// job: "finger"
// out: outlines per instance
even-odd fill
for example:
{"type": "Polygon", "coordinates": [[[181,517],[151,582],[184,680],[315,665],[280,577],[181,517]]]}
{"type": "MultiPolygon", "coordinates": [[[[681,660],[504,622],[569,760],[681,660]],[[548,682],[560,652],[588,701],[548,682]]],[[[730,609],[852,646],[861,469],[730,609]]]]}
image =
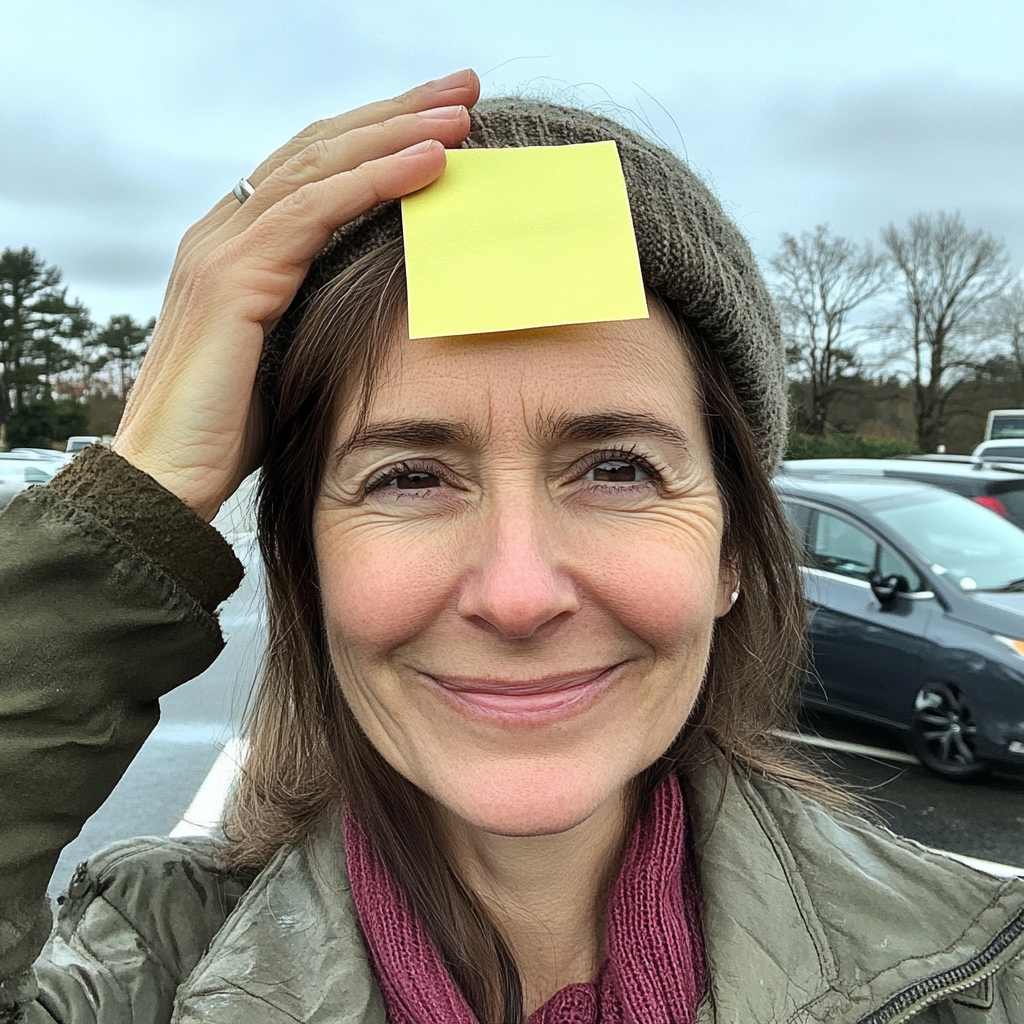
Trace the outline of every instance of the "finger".
{"type": "Polygon", "coordinates": [[[283,164],[314,142],[336,137],[354,129],[389,120],[400,115],[420,112],[432,108],[454,105],[472,107],[479,98],[480,86],[479,79],[470,68],[441,79],[418,86],[394,98],[374,102],[331,118],[315,122],[299,133],[259,165],[249,176],[250,183],[256,186],[283,164]]]}
{"type": "Polygon", "coordinates": [[[445,148],[435,140],[426,140],[396,154],[392,154],[304,186],[284,197],[240,234],[224,243],[211,257],[216,268],[231,267],[229,273],[219,274],[222,315],[267,325],[284,313],[312,262],[337,229],[383,201],[398,198],[424,187],[441,175],[446,163],[445,148]]]}
{"type": "MultiPolygon", "coordinates": [[[[199,283],[191,293],[206,296],[198,310],[180,302],[165,319],[163,314],[132,395],[141,394],[151,378],[179,378],[180,365],[192,346],[166,343],[180,338],[202,338],[203,359],[229,358],[236,375],[254,371],[261,347],[257,342],[288,306],[313,259],[337,228],[381,201],[413,192],[435,180],[446,163],[444,147],[432,139],[305,187],[285,197],[250,227],[212,250],[195,270],[199,283]],[[255,333],[230,328],[230,323],[249,324],[255,333]],[[224,344],[231,351],[218,354],[224,344]]],[[[127,431],[136,411],[130,398],[121,426],[127,431]]]]}
{"type": "MultiPolygon", "coordinates": [[[[327,243],[335,229],[381,201],[403,196],[431,182],[445,167],[444,149],[440,143],[429,138],[386,157],[364,163],[323,180],[334,182],[327,201],[334,205],[325,210],[308,190],[316,181],[288,192],[282,200],[251,222],[261,228],[240,230],[236,224],[209,233],[201,246],[176,262],[184,283],[173,273],[152,345],[140,373],[158,377],[164,372],[164,361],[174,347],[163,343],[164,334],[195,334],[194,325],[183,331],[178,321],[189,316],[187,295],[205,292],[205,286],[196,287],[197,276],[214,282],[211,289],[218,296],[205,302],[229,317],[234,298],[257,296],[256,304],[278,316],[288,307],[314,255],[327,243]],[[295,231],[310,231],[311,249],[298,254],[275,244],[295,231]],[[259,265],[259,275],[239,268],[248,259],[259,265]],[[329,219],[309,226],[309,217],[329,219]],[[278,226],[284,216],[287,221],[285,230],[278,226]]],[[[266,330],[270,314],[242,317],[260,322],[266,330]]],[[[238,210],[240,214],[257,201],[255,196],[238,210]]]]}
{"type": "Polygon", "coordinates": [[[468,136],[470,125],[469,114],[464,106],[458,105],[398,116],[387,121],[351,130],[340,136],[316,142],[308,146],[263,181],[246,203],[237,207],[229,228],[234,232],[241,230],[286,196],[307,184],[325,179],[430,139],[436,140],[448,149],[458,145],[468,136]]]}
{"type": "MultiPolygon", "coordinates": [[[[404,114],[414,114],[434,108],[448,106],[472,107],[479,97],[480,87],[479,79],[470,68],[416,87],[392,99],[375,102],[337,116],[313,123],[268,157],[248,178],[250,184],[257,186],[276,170],[309,147],[319,142],[338,137],[346,132],[390,120],[404,114]]],[[[216,244],[214,236],[237,212],[240,206],[237,199],[230,191],[218,201],[207,214],[189,229],[182,241],[181,251],[187,251],[198,245],[216,244]]],[[[456,145],[462,138],[452,141],[442,140],[447,145],[456,145]]]]}

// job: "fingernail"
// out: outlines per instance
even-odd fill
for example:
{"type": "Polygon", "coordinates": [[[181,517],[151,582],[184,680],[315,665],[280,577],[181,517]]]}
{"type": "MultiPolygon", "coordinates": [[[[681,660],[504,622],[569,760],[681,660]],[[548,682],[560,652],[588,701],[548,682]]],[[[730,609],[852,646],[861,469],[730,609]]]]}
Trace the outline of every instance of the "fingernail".
{"type": "Polygon", "coordinates": [[[398,152],[398,156],[408,156],[419,155],[426,152],[433,146],[439,144],[434,140],[429,139],[408,147],[398,152]]]}
{"type": "Polygon", "coordinates": [[[468,84],[471,72],[470,69],[465,69],[426,83],[424,87],[425,88],[440,92],[445,91],[468,84]]]}
{"type": "Polygon", "coordinates": [[[455,105],[432,108],[418,112],[418,117],[429,119],[454,119],[462,114],[466,109],[461,105],[455,105]]]}

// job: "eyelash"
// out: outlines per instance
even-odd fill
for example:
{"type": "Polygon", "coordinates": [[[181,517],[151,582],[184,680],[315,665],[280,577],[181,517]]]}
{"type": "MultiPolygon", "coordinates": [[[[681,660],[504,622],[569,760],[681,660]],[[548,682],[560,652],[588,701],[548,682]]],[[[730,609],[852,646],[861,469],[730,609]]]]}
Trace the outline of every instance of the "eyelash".
{"type": "MultiPolygon", "coordinates": [[[[648,459],[638,453],[634,447],[629,449],[609,449],[593,452],[584,458],[581,477],[605,462],[624,462],[638,467],[650,476],[650,480],[619,484],[620,489],[641,486],[651,483],[659,485],[663,482],[663,475],[648,459]]],[[[392,481],[411,473],[424,473],[438,477],[442,483],[453,485],[450,476],[446,474],[442,465],[432,461],[421,461],[413,460],[394,464],[384,468],[371,476],[364,486],[364,493],[369,494],[386,486],[392,481]]]]}
{"type": "Polygon", "coordinates": [[[364,492],[368,494],[387,485],[392,481],[411,473],[422,473],[436,476],[444,483],[451,484],[451,481],[440,464],[433,462],[417,461],[413,460],[390,465],[380,470],[369,478],[364,487],[364,492]]]}
{"type": "Polygon", "coordinates": [[[645,472],[650,477],[650,481],[638,481],[620,484],[620,488],[643,486],[650,483],[661,484],[663,479],[662,474],[652,464],[650,460],[637,452],[635,446],[628,449],[611,449],[594,452],[587,456],[584,461],[584,475],[603,463],[610,462],[622,462],[636,466],[645,472]]]}

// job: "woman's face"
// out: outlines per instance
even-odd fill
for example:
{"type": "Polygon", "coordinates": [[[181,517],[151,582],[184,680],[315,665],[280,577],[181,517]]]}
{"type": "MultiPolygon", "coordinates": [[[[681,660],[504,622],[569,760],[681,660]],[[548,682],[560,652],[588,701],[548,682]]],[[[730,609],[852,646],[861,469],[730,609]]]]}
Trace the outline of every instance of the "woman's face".
{"type": "Polygon", "coordinates": [[[721,567],[722,512],[691,368],[668,315],[653,306],[651,320],[568,326],[503,335],[400,341],[393,365],[380,381],[362,427],[351,412],[340,421],[315,517],[316,548],[331,655],[345,696],[361,727],[385,759],[407,779],[471,825],[505,835],[555,834],[586,820],[663,752],[687,719],[704,674],[714,620],[728,610],[734,582],[721,567]]]}

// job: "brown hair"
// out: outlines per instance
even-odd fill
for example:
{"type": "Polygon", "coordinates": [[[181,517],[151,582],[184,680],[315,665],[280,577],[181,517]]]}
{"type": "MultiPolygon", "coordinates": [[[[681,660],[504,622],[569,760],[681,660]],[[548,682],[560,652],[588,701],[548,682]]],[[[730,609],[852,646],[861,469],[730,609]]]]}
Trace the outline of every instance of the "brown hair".
{"type": "MultiPolygon", "coordinates": [[[[314,295],[286,358],[259,489],[259,536],[265,564],[270,632],[260,685],[247,715],[248,756],[238,782],[227,826],[230,870],[258,871],[282,845],[301,843],[326,813],[343,801],[359,816],[374,847],[409,898],[475,1013],[483,1023],[524,1020],[520,979],[504,938],[446,859],[428,798],[387,764],[363,734],[343,698],[326,644],[312,534],[313,515],[341,401],[359,401],[363,416],[406,308],[404,265],[400,240],[358,261],[314,295]]],[[[802,659],[803,610],[801,590],[788,529],[724,367],[716,355],[675,315],[699,383],[725,517],[724,556],[735,563],[743,579],[739,601],[716,625],[706,678],[689,721],[664,756],[635,780],[633,798],[637,809],[669,771],[685,772],[716,747],[732,763],[828,799],[834,792],[804,767],[771,731],[789,718],[796,673],[802,659]]]]}

